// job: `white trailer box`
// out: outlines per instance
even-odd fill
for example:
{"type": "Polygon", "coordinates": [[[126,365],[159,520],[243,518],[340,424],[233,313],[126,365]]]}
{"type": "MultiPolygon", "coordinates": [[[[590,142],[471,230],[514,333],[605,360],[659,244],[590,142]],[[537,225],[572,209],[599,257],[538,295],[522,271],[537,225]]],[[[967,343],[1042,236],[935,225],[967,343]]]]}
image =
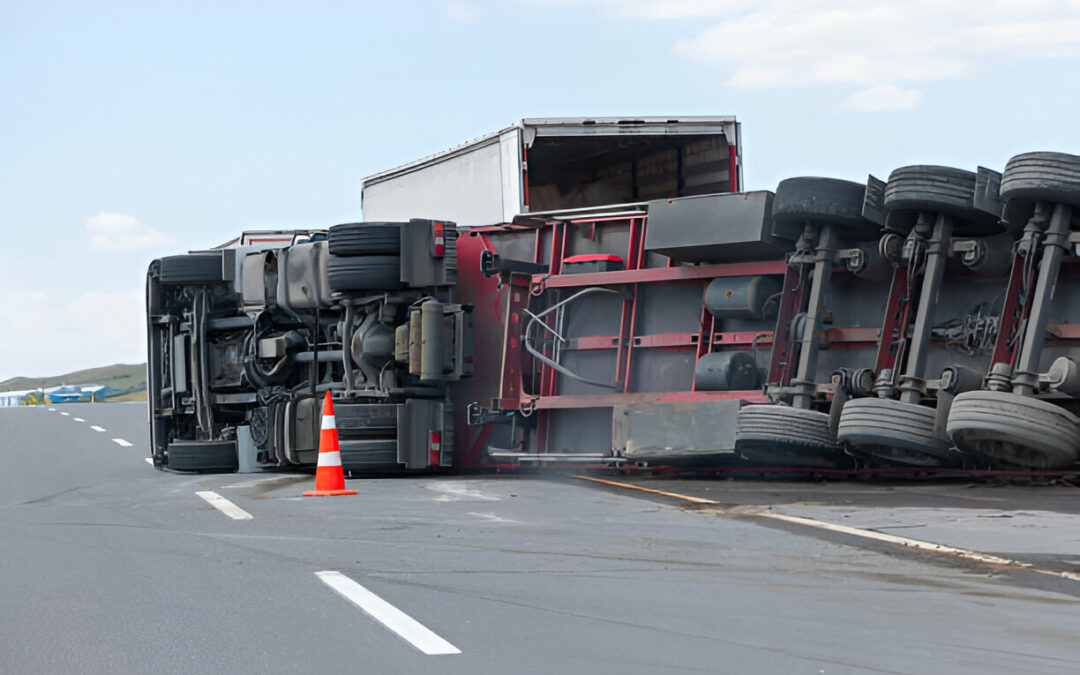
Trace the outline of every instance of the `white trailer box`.
{"type": "Polygon", "coordinates": [[[464,226],[505,223],[522,214],[646,201],[651,199],[741,190],[741,150],[739,125],[733,116],[695,116],[691,117],[591,118],[531,118],[445,151],[365,178],[362,190],[363,218],[368,221],[399,221],[414,218],[447,219],[464,226]]]}

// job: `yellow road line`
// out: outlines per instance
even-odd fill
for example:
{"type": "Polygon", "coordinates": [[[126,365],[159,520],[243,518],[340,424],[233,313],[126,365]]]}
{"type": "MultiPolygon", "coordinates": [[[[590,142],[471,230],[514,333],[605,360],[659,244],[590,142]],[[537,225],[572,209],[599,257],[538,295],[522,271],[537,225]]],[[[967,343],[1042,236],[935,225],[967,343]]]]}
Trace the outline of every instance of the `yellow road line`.
{"type": "Polygon", "coordinates": [[[716,501],[677,493],[663,491],[620,482],[581,475],[574,475],[575,478],[607,485],[646,492],[699,504],[705,504],[718,505],[721,503],[716,501]]]}

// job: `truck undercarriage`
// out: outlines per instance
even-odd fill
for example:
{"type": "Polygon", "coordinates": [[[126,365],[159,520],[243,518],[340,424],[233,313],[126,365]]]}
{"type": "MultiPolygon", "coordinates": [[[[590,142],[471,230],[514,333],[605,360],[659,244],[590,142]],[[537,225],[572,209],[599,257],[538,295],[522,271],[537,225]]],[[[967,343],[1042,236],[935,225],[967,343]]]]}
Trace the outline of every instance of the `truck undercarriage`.
{"type": "Polygon", "coordinates": [[[356,471],[412,471],[451,466],[453,425],[446,385],[472,371],[470,308],[453,303],[456,231],[452,224],[418,220],[407,223],[347,224],[322,232],[295,233],[287,245],[256,244],[161,258],[150,265],[147,285],[151,422],[154,465],[185,470],[236,470],[244,460],[264,466],[311,466],[315,463],[320,427],[319,399],[328,389],[335,394],[344,465],[356,471]]]}

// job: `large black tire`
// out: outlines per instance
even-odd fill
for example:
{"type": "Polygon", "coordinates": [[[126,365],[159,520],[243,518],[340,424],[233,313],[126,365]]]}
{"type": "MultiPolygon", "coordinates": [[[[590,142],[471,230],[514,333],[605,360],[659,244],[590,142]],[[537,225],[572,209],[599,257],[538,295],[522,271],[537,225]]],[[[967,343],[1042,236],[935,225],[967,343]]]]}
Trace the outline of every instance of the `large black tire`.
{"type": "Polygon", "coordinates": [[[1005,219],[1015,228],[1022,228],[1033,213],[1035,201],[1042,201],[1080,206],[1080,156],[1053,152],[1034,152],[1017,155],[1009,160],[1002,177],[1000,193],[1004,206],[1005,219]]]}
{"type": "Polygon", "coordinates": [[[847,401],[841,412],[837,434],[838,440],[857,451],[889,462],[910,466],[935,467],[957,465],[961,457],[951,451],[949,442],[936,436],[934,432],[936,411],[932,408],[891,399],[861,398],[847,401]]]}
{"type": "Polygon", "coordinates": [[[159,278],[161,284],[178,285],[212,283],[220,282],[224,280],[222,252],[216,251],[164,257],[160,259],[159,278]]]}
{"type": "Polygon", "coordinates": [[[370,256],[338,257],[330,256],[327,263],[327,276],[328,284],[332,291],[390,290],[401,288],[400,271],[401,262],[399,256],[370,256]]]}
{"type": "Polygon", "coordinates": [[[947,424],[947,433],[960,451],[1032,469],[1057,469],[1066,467],[1076,462],[1080,445],[1080,421],[1076,416],[1051,402],[1006,392],[988,391],[971,391],[957,395],[952,404],[947,424]]]}
{"type": "Polygon", "coordinates": [[[238,468],[237,447],[235,441],[177,441],[168,445],[168,468],[173,470],[205,472],[235,472],[238,468]]]}
{"type": "Polygon", "coordinates": [[[328,235],[328,246],[330,254],[339,256],[350,255],[380,255],[400,253],[401,223],[387,222],[362,222],[337,225],[330,228],[328,235]]]}
{"type": "Polygon", "coordinates": [[[898,168],[891,173],[884,192],[884,207],[887,214],[887,227],[906,233],[913,227],[919,212],[947,214],[954,218],[953,233],[960,236],[978,236],[996,233],[1002,230],[997,214],[991,214],[974,208],[976,184],[976,173],[951,167],[916,165],[898,168]]]}
{"type": "Polygon", "coordinates": [[[772,209],[772,219],[775,223],[786,226],[813,223],[821,225],[833,225],[838,236],[843,239],[859,241],[879,238],[881,226],[862,217],[866,186],[855,182],[830,178],[812,177],[799,177],[782,180],[776,189],[772,209]]]}
{"type": "Polygon", "coordinates": [[[825,413],[782,405],[749,405],[740,409],[737,417],[735,451],[746,460],[756,465],[798,468],[834,468],[851,464],[850,458],[845,455],[830,434],[828,427],[829,416],[825,413]]]}

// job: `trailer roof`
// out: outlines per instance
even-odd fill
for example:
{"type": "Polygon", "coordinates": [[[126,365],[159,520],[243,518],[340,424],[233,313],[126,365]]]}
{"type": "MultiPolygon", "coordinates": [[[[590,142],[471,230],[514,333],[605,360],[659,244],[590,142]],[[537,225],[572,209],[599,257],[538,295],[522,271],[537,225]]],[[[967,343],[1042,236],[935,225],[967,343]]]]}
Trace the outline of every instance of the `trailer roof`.
{"type": "Polygon", "coordinates": [[[670,133],[671,125],[677,125],[682,134],[703,134],[716,133],[725,135],[732,141],[736,141],[736,117],[732,115],[720,116],[643,116],[527,118],[494,132],[473,139],[434,154],[367,176],[361,180],[364,185],[375,183],[418,169],[497,141],[503,134],[516,129],[523,129],[534,133],[526,139],[530,146],[534,137],[541,136],[555,136],[628,135],[640,135],[670,133]]]}

